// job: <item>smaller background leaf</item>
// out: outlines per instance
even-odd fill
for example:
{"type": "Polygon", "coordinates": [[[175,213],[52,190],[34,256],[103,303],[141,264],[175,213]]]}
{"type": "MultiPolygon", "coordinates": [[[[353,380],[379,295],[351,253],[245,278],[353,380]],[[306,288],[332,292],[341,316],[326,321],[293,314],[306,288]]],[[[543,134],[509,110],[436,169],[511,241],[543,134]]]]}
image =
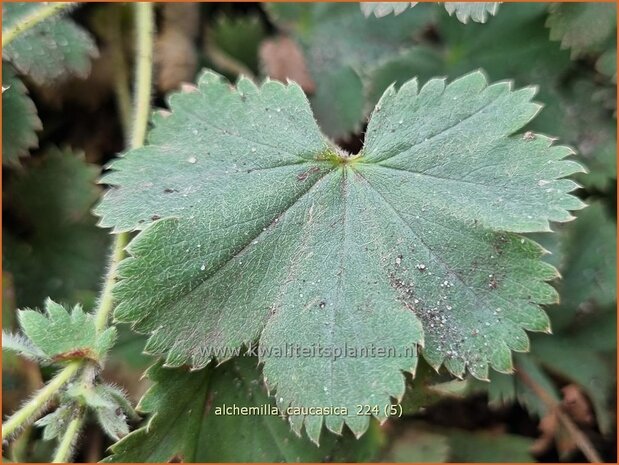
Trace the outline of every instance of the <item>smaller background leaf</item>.
{"type": "Polygon", "coordinates": [[[36,107],[28,95],[26,87],[16,75],[12,66],[3,61],[2,66],[2,78],[3,82],[2,103],[3,113],[8,116],[2,119],[2,157],[3,165],[17,165],[19,157],[26,156],[31,148],[35,148],[38,144],[37,131],[42,129],[42,125],[37,113],[36,107]]]}
{"type": "MultiPolygon", "coordinates": [[[[99,54],[94,40],[88,33],[69,18],[59,17],[51,17],[28,30],[18,36],[3,48],[3,57],[13,63],[19,72],[27,75],[38,84],[42,85],[72,75],[86,77],[90,71],[91,66],[90,61],[99,54]]],[[[3,12],[2,25],[4,30],[17,24],[26,16],[34,13],[38,9],[46,8],[45,3],[32,3],[16,2],[14,3],[3,3],[3,12]]]]}
{"type": "Polygon", "coordinates": [[[590,52],[598,51],[603,43],[611,36],[616,27],[616,3],[588,2],[576,2],[574,3],[553,3],[550,7],[550,13],[546,24],[550,29],[550,40],[561,41],[561,47],[571,49],[572,58],[576,58],[590,52]]]}

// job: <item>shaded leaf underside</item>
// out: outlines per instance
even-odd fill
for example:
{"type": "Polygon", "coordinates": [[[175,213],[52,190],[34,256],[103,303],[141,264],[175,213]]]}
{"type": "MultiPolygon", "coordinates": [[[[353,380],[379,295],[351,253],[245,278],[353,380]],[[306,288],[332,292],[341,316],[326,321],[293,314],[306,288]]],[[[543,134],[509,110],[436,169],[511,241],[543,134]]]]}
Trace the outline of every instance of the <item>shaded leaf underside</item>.
{"type": "MultiPolygon", "coordinates": [[[[277,392],[278,405],[348,407],[348,415],[326,415],[323,420],[331,431],[340,432],[345,421],[357,436],[366,430],[370,418],[356,415],[356,404],[378,405],[381,410],[405,392],[402,371],[414,371],[418,345],[431,366],[444,365],[459,377],[468,369],[476,378],[487,378],[488,365],[506,373],[512,369],[510,350],[527,351],[528,341],[524,330],[548,331],[548,319],[538,305],[555,302],[556,293],[545,281],[556,277],[555,269],[539,260],[542,250],[535,243],[510,232],[549,230],[548,222],[572,219],[567,210],[582,208],[581,202],[566,194],[577,185],[561,178],[581,169],[577,163],[561,160],[572,152],[542,136],[509,136],[528,122],[538,110],[531,87],[514,91],[506,81],[489,86],[479,71],[448,84],[440,79],[431,80],[420,90],[413,79],[397,91],[388,88],[370,119],[364,148],[356,158],[342,153],[320,134],[300,87],[268,81],[259,88],[242,78],[234,90],[216,74],[204,73],[195,92],[174,94],[170,99],[171,115],[158,118],[147,145],[114,162],[104,181],[112,187],[98,208],[102,226],[113,226],[115,231],[142,230],[129,246],[130,257],[121,265],[116,318],[152,335],[146,349],[155,354],[167,354],[166,365],[204,367],[214,356],[220,360],[232,357],[230,350],[259,340],[266,383],[277,392]],[[289,347],[374,351],[374,356],[336,357],[282,354],[289,347]],[[386,351],[389,356],[379,356],[376,349],[386,351]]],[[[305,428],[311,439],[318,441],[323,416],[290,416],[293,429],[305,428]]]]}

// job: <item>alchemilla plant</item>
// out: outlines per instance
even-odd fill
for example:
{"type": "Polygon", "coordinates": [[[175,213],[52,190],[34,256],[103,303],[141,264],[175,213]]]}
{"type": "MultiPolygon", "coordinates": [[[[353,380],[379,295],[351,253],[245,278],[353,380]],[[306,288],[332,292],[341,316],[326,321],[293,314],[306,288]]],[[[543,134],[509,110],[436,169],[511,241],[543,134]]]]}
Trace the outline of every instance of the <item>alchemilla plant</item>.
{"type": "MultiPolygon", "coordinates": [[[[8,169],[9,230],[5,234],[5,277],[13,281],[18,330],[5,320],[4,361],[42,373],[50,380],[7,414],[2,431],[13,460],[100,460],[116,462],[301,461],[445,461],[532,460],[567,432],[572,445],[558,442],[561,456],[603,460],[585,426],[601,437],[614,427],[609,411],[614,375],[608,368],[614,348],[615,224],[603,204],[615,183],[613,97],[616,70],[609,65],[616,27],[608,5],[460,3],[295,4],[252,5],[241,16],[232,5],[75,5],[10,3],[3,6],[3,160],[8,169]],[[87,85],[112,98],[111,112],[123,134],[107,158],[100,144],[81,145],[67,128],[48,137],[45,107],[56,105],[47,88],[85,77],[96,67],[87,85]],[[550,425],[533,450],[526,431],[489,437],[423,416],[447,402],[471,403],[481,391],[492,406],[517,402],[550,425]],[[79,437],[101,433],[110,449],[86,447],[79,437]],[[130,377],[146,368],[142,352],[151,357],[144,388],[130,377]],[[99,180],[106,192],[94,188],[95,163],[108,161],[99,180]],[[26,239],[10,226],[12,218],[33,232],[26,239]],[[98,264],[107,241],[112,249],[106,268],[98,264]],[[522,63],[505,63],[512,47],[522,63]],[[64,145],[62,149],[44,147],[47,138],[64,145]],[[135,408],[135,391],[149,387],[135,408]],[[86,160],[68,146],[86,149],[86,160]],[[165,99],[152,100],[153,85],[165,99]],[[581,102],[593,86],[593,100],[581,102]],[[497,43],[505,56],[495,60],[497,43]]],[[[94,97],[96,109],[107,105],[94,97]]]]}

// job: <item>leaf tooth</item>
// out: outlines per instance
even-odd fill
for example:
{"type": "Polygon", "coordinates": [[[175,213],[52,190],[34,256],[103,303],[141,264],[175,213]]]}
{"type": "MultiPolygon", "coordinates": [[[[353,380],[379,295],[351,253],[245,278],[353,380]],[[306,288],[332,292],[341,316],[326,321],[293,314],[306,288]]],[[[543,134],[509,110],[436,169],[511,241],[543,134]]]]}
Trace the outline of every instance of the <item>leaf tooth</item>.
{"type": "MultiPolygon", "coordinates": [[[[522,317],[518,323],[526,330],[537,332],[546,332],[550,327],[550,321],[548,315],[543,309],[536,305],[530,305],[522,309],[524,310],[518,314],[522,317]]],[[[550,289],[555,289],[550,286],[546,284],[550,289]]]]}
{"type": "Polygon", "coordinates": [[[477,362],[468,364],[467,367],[472,376],[482,381],[489,381],[488,372],[488,364],[484,362],[481,362],[477,362]]]}
{"type": "Polygon", "coordinates": [[[354,415],[348,417],[346,422],[348,427],[358,440],[367,430],[369,428],[370,418],[369,416],[358,416],[354,415]]]}
{"type": "Polygon", "coordinates": [[[159,355],[165,352],[169,345],[168,341],[168,337],[165,332],[163,327],[161,327],[154,331],[153,331],[144,348],[144,353],[150,355],[159,355]]]}
{"type": "Polygon", "coordinates": [[[342,435],[344,423],[344,418],[336,416],[327,416],[325,419],[325,425],[329,431],[337,435],[342,435]]]}
{"type": "Polygon", "coordinates": [[[225,79],[221,75],[213,71],[208,69],[204,69],[202,73],[199,76],[197,80],[198,86],[201,89],[216,83],[221,83],[225,79]]]}
{"type": "MultiPolygon", "coordinates": [[[[304,420],[303,416],[299,415],[290,415],[289,418],[289,423],[293,432],[299,437],[303,436],[302,435],[302,429],[304,424],[304,420]]],[[[291,406],[295,405],[291,403],[290,406],[291,406]]]]}
{"type": "Polygon", "coordinates": [[[442,95],[445,90],[446,86],[446,78],[442,77],[431,79],[424,84],[419,92],[419,96],[427,99],[438,98],[442,95]]]}
{"type": "Polygon", "coordinates": [[[488,85],[488,80],[484,70],[478,69],[451,81],[449,85],[445,88],[445,96],[451,96],[452,94],[459,95],[464,92],[468,94],[480,94],[488,85]]]}
{"type": "Polygon", "coordinates": [[[466,366],[465,360],[457,356],[452,358],[446,358],[444,364],[447,370],[455,376],[462,379],[466,366]]]}
{"type": "Polygon", "coordinates": [[[400,96],[415,97],[418,93],[418,80],[416,76],[405,83],[401,86],[398,92],[400,96]]]}
{"type": "Polygon", "coordinates": [[[239,93],[246,95],[253,96],[259,93],[259,89],[257,85],[250,79],[243,76],[238,79],[236,86],[239,93]]]}
{"type": "Polygon", "coordinates": [[[273,92],[275,95],[286,90],[287,86],[281,82],[276,80],[272,80],[268,78],[265,79],[260,87],[260,92],[273,92]]]}
{"type": "Polygon", "coordinates": [[[530,349],[530,340],[527,334],[523,329],[518,326],[515,326],[505,333],[505,341],[508,347],[512,350],[516,352],[528,352],[530,349]]]}
{"type": "Polygon", "coordinates": [[[498,341],[490,357],[490,363],[492,367],[497,371],[502,373],[509,374],[513,373],[514,369],[511,350],[509,348],[503,341],[498,341]]]}
{"type": "MultiPolygon", "coordinates": [[[[182,82],[180,86],[180,92],[185,93],[189,93],[198,92],[198,88],[195,84],[184,82],[182,82]]],[[[166,111],[167,114],[165,115],[166,117],[170,115],[170,111],[166,111]]]]}

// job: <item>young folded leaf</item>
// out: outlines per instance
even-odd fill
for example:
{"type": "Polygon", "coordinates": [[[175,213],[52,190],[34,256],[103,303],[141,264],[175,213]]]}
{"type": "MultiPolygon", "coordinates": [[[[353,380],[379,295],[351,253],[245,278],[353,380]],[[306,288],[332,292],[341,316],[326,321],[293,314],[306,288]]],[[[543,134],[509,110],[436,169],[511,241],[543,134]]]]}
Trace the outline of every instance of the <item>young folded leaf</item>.
{"type": "Polygon", "coordinates": [[[127,248],[131,256],[120,265],[115,319],[132,323],[138,331],[151,334],[146,350],[167,356],[166,365],[203,367],[214,358],[224,361],[243,345],[258,340],[265,378],[281,406],[341,408],[323,415],[290,415],[291,425],[299,432],[304,424],[309,437],[317,443],[323,421],[335,433],[346,423],[357,436],[366,431],[370,417],[358,414],[357,405],[377,406],[373,414],[383,420],[392,398],[401,399],[405,385],[402,371],[414,371],[418,347],[433,367],[444,365],[458,377],[467,370],[477,378],[487,379],[488,366],[507,373],[512,369],[510,350],[525,351],[529,344],[524,330],[549,331],[548,320],[540,305],[556,302],[556,292],[545,282],[556,277],[555,269],[539,260],[543,250],[537,244],[513,233],[549,230],[549,221],[568,221],[583,204],[568,193],[578,185],[562,178],[583,169],[575,162],[561,160],[573,152],[567,147],[553,146],[550,138],[534,134],[512,135],[533,118],[540,106],[530,102],[535,89],[513,90],[507,81],[489,85],[481,71],[469,74],[447,85],[443,79],[433,79],[419,90],[416,80],[386,91],[370,117],[363,149],[356,156],[345,153],[320,134],[303,91],[295,84],[267,81],[259,87],[244,78],[234,88],[212,72],[205,72],[195,91],[171,95],[171,115],[157,120],[146,147],[132,151],[113,163],[103,182],[112,186],[97,209],[102,225],[118,231],[142,230],[127,248]]]}
{"type": "Polygon", "coordinates": [[[48,298],[45,304],[46,314],[28,309],[19,311],[18,318],[22,331],[39,353],[43,354],[47,361],[60,362],[75,359],[89,359],[102,363],[108,351],[114,344],[116,336],[116,330],[113,326],[98,334],[95,325],[93,316],[84,312],[77,304],[70,313],[61,305],[48,298]]]}

